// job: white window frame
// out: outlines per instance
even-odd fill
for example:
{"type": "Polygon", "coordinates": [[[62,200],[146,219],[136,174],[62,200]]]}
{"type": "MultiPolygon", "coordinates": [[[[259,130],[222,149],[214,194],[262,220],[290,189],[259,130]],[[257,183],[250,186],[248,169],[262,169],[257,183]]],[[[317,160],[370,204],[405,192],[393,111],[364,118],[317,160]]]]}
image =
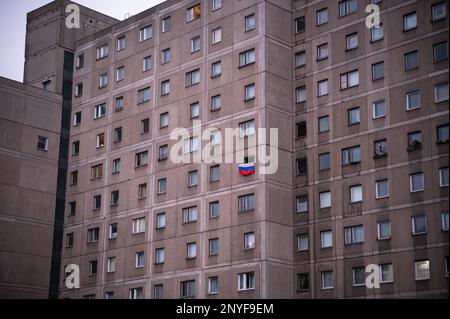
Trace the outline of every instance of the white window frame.
{"type": "Polygon", "coordinates": [[[414,263],[415,275],[415,279],[416,281],[429,280],[431,279],[430,263],[429,260],[421,260],[419,261],[415,261],[414,263]],[[427,276],[422,277],[421,275],[419,278],[418,268],[419,264],[421,264],[422,263],[426,263],[428,267],[427,276]]]}
{"type": "Polygon", "coordinates": [[[238,276],[238,291],[254,290],[255,288],[256,281],[255,274],[254,272],[247,272],[245,273],[239,273],[238,276]]]}
{"type": "Polygon", "coordinates": [[[426,215],[416,215],[418,216],[413,216],[411,217],[412,233],[414,235],[421,235],[426,234],[428,230],[427,221],[426,215]],[[415,222],[416,218],[422,218],[424,219],[425,231],[419,232],[416,229],[415,222]]]}
{"type": "Polygon", "coordinates": [[[410,175],[410,193],[414,193],[423,191],[425,190],[425,186],[424,173],[422,172],[418,172],[420,173],[415,173],[410,175]],[[413,177],[415,177],[416,176],[421,176],[422,182],[422,188],[413,190],[413,177]]]}
{"type": "Polygon", "coordinates": [[[392,230],[391,221],[389,220],[384,220],[377,222],[377,239],[379,240],[383,240],[390,239],[392,236],[392,230]],[[388,224],[389,226],[389,236],[381,236],[381,224],[388,224]]]}
{"type": "Polygon", "coordinates": [[[322,249],[331,248],[333,247],[333,234],[332,230],[326,230],[320,232],[321,243],[321,247],[322,249]],[[331,240],[330,241],[330,245],[325,246],[326,240],[328,237],[329,235],[331,240]]]}
{"type": "Polygon", "coordinates": [[[321,272],[321,289],[323,290],[327,290],[334,289],[334,284],[333,271],[325,271],[321,272]],[[325,274],[331,274],[332,278],[332,285],[330,286],[325,286],[325,274]]]}
{"type": "Polygon", "coordinates": [[[442,82],[444,83],[439,83],[434,86],[435,103],[439,103],[441,102],[448,101],[449,99],[449,86],[448,82],[442,82]],[[438,99],[438,88],[445,86],[446,86],[446,90],[447,96],[440,99],[438,99]]]}
{"type": "Polygon", "coordinates": [[[116,257],[114,256],[107,258],[107,273],[112,273],[116,272],[116,257]]]}
{"type": "Polygon", "coordinates": [[[309,234],[307,233],[303,233],[305,234],[298,234],[297,237],[297,251],[300,252],[304,252],[309,251],[309,234]],[[306,242],[306,247],[303,246],[302,243],[305,244],[305,240],[306,242]]]}
{"type": "Polygon", "coordinates": [[[377,199],[388,198],[390,196],[389,185],[389,181],[388,179],[384,179],[382,180],[378,180],[375,182],[376,198],[377,199]],[[386,183],[387,187],[387,194],[382,196],[379,193],[379,185],[382,183],[386,183]]]}
{"type": "Polygon", "coordinates": [[[221,29],[220,27],[213,30],[212,29],[211,37],[212,41],[211,43],[212,45],[220,43],[222,40],[222,27],[221,29]]]}
{"type": "Polygon", "coordinates": [[[363,189],[362,185],[355,185],[349,187],[350,195],[350,202],[353,203],[359,203],[363,201],[363,189]],[[358,192],[359,193],[354,193],[354,192],[358,192]]]}
{"type": "Polygon", "coordinates": [[[326,191],[324,192],[320,192],[319,195],[319,208],[321,209],[328,208],[332,207],[332,196],[331,191],[326,191]],[[329,196],[329,200],[326,198],[323,197],[325,196],[329,196]],[[326,202],[323,201],[327,200],[326,201],[326,202]],[[329,204],[326,203],[330,202],[329,203],[329,204]]]}
{"type": "Polygon", "coordinates": [[[409,111],[417,109],[421,107],[421,97],[420,90],[415,90],[406,93],[406,110],[409,111]],[[412,107],[411,108],[409,97],[414,95],[417,94],[418,94],[419,100],[418,106],[412,107]]]}
{"type": "Polygon", "coordinates": [[[146,229],[146,219],[145,217],[141,217],[132,220],[132,234],[138,234],[145,233],[146,229]]]}
{"type": "Polygon", "coordinates": [[[135,268],[141,268],[145,267],[145,253],[144,251],[140,251],[135,253],[135,268]],[[142,255],[142,264],[138,263],[140,262],[140,258],[142,255]]]}
{"type": "Polygon", "coordinates": [[[146,41],[147,40],[152,38],[153,34],[153,30],[152,25],[147,25],[149,26],[144,27],[139,30],[139,41],[142,42],[146,41]]]}
{"type": "Polygon", "coordinates": [[[118,225],[117,223],[113,223],[109,225],[109,232],[108,239],[114,239],[118,237],[118,225]],[[113,230],[113,226],[114,224],[116,228],[116,232],[114,234],[113,230]]]}
{"type": "Polygon", "coordinates": [[[386,116],[386,104],[385,100],[380,100],[372,103],[373,119],[375,119],[382,118],[386,116]],[[381,114],[377,116],[376,111],[377,106],[383,104],[384,106],[384,112],[381,114]]]}
{"type": "Polygon", "coordinates": [[[244,234],[244,250],[248,250],[253,249],[256,247],[256,237],[255,232],[249,232],[244,234]]]}
{"type": "Polygon", "coordinates": [[[449,168],[447,167],[441,167],[443,168],[439,168],[439,184],[441,188],[444,187],[448,187],[449,185],[449,183],[444,184],[444,180],[443,175],[445,172],[446,170],[447,174],[447,179],[449,179],[448,174],[449,176],[449,168]]]}

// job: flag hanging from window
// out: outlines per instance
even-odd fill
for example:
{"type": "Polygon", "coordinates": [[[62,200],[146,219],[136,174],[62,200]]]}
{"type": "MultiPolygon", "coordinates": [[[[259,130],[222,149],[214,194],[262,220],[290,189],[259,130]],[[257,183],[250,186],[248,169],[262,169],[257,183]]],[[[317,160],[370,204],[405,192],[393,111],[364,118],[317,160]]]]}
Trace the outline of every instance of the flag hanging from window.
{"type": "Polygon", "coordinates": [[[239,174],[244,176],[251,175],[255,173],[255,164],[253,163],[247,163],[245,164],[240,164],[239,167],[239,174]]]}

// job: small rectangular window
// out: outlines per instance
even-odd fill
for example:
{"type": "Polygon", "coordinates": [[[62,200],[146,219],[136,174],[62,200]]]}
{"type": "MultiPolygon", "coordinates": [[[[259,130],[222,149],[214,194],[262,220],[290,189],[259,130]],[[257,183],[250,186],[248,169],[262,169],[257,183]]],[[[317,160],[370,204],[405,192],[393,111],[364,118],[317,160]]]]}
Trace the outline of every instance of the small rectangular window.
{"type": "Polygon", "coordinates": [[[414,29],[417,27],[417,14],[416,12],[412,12],[403,16],[403,31],[406,31],[414,29]]]}
{"type": "Polygon", "coordinates": [[[219,217],[220,207],[218,200],[213,202],[209,203],[209,212],[210,218],[217,218],[219,217]]]}
{"type": "Polygon", "coordinates": [[[301,16],[301,17],[295,19],[295,33],[305,32],[305,16],[301,16]]]}
{"type": "Polygon", "coordinates": [[[319,26],[327,23],[328,21],[328,9],[326,8],[325,8],[318,10],[316,13],[316,25],[319,26]]]}
{"type": "Polygon", "coordinates": [[[139,37],[141,43],[142,42],[152,38],[152,25],[150,25],[140,29],[139,33],[139,37]]]}

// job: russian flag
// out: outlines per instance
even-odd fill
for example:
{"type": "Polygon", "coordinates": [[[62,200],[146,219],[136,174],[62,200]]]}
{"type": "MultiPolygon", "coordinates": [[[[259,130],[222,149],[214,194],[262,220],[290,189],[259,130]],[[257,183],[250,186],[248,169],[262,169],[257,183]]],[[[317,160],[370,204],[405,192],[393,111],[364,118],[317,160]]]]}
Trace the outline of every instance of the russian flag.
{"type": "Polygon", "coordinates": [[[239,167],[239,171],[240,175],[244,175],[245,176],[250,175],[255,173],[255,164],[253,163],[247,163],[245,164],[240,164],[239,167]]]}

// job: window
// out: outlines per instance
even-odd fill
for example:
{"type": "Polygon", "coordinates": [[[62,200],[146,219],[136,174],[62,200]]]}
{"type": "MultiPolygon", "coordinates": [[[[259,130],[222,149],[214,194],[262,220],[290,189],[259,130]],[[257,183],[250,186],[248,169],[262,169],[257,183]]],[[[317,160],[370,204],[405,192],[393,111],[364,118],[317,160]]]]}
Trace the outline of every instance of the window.
{"type": "Polygon", "coordinates": [[[217,29],[212,30],[212,43],[213,45],[221,42],[222,40],[222,30],[221,28],[217,28],[217,29]]]}
{"type": "Polygon", "coordinates": [[[245,32],[248,32],[256,28],[256,23],[255,14],[252,14],[245,17],[245,32]]]}
{"type": "Polygon", "coordinates": [[[150,70],[152,67],[152,57],[150,56],[148,56],[143,58],[143,72],[150,70]]]}
{"type": "Polygon", "coordinates": [[[447,9],[446,8],[446,3],[447,2],[443,1],[432,5],[431,9],[432,11],[432,21],[434,22],[445,18],[447,9]]]}
{"type": "Polygon", "coordinates": [[[328,10],[327,8],[323,8],[323,9],[317,11],[316,14],[316,25],[319,26],[327,23],[328,21],[328,10]]]}
{"type": "Polygon", "coordinates": [[[318,46],[317,47],[317,58],[318,62],[320,60],[327,59],[328,57],[328,43],[324,43],[326,44],[322,44],[318,46]]]}
{"type": "Polygon", "coordinates": [[[163,33],[167,32],[171,30],[172,23],[171,22],[171,17],[169,16],[162,19],[162,28],[161,26],[162,33],[163,33]]]}
{"type": "Polygon", "coordinates": [[[201,36],[197,36],[191,39],[191,53],[197,52],[200,51],[201,46],[200,37],[201,36]]]}
{"type": "Polygon", "coordinates": [[[186,73],[186,87],[189,87],[196,84],[200,83],[200,69],[197,69],[186,73]]]}
{"type": "Polygon", "coordinates": [[[330,153],[319,154],[319,171],[326,170],[330,169],[331,163],[331,158],[330,153]]]}
{"type": "Polygon", "coordinates": [[[301,103],[306,102],[306,88],[305,86],[301,86],[303,87],[296,88],[296,103],[301,103]]]}
{"type": "Polygon", "coordinates": [[[166,214],[164,212],[156,215],[156,229],[162,229],[166,227],[166,214]]]}
{"type": "Polygon", "coordinates": [[[239,54],[239,67],[243,67],[249,65],[253,63],[255,63],[255,49],[251,49],[249,50],[248,50],[239,54]]]}
{"type": "Polygon", "coordinates": [[[238,276],[238,289],[239,291],[243,290],[247,290],[254,289],[255,287],[255,276],[254,272],[248,272],[246,273],[239,273],[238,276]]]}
{"type": "Polygon", "coordinates": [[[105,292],[105,299],[114,299],[114,292],[112,291],[107,291],[109,292],[105,292]]]}
{"type": "Polygon", "coordinates": [[[144,261],[145,263],[144,256],[144,252],[137,252],[135,255],[135,268],[140,268],[144,267],[144,261]]]}
{"type": "Polygon", "coordinates": [[[138,98],[137,103],[140,104],[150,101],[151,95],[151,93],[150,88],[145,88],[138,91],[138,98]]]}
{"type": "Polygon", "coordinates": [[[408,151],[410,151],[417,150],[422,148],[422,136],[420,131],[418,131],[414,132],[408,133],[407,137],[408,139],[408,151]]]}
{"type": "Polygon", "coordinates": [[[109,239],[113,239],[117,238],[118,234],[118,224],[116,223],[114,223],[109,225],[109,239]]]}
{"type": "Polygon", "coordinates": [[[347,165],[359,163],[361,160],[361,150],[360,146],[354,146],[356,147],[352,147],[345,149],[342,150],[342,165],[347,165]]]}
{"type": "Polygon", "coordinates": [[[108,55],[108,47],[107,45],[103,45],[99,47],[98,47],[96,51],[96,59],[99,60],[107,57],[108,55]]]}
{"type": "Polygon", "coordinates": [[[435,91],[435,103],[443,102],[444,101],[448,101],[449,97],[449,87],[448,82],[446,83],[442,83],[435,85],[434,89],[435,91]]]}
{"type": "Polygon", "coordinates": [[[383,79],[384,77],[384,62],[380,62],[378,63],[372,64],[372,80],[376,80],[383,79]]]}
{"type": "Polygon", "coordinates": [[[112,174],[116,174],[120,173],[121,167],[121,160],[120,158],[118,159],[113,160],[112,167],[112,174]]]}
{"type": "Polygon", "coordinates": [[[81,54],[77,56],[76,61],[76,68],[79,69],[84,67],[84,54],[81,54]]]}
{"type": "Polygon", "coordinates": [[[163,264],[165,260],[165,252],[164,248],[159,248],[155,250],[155,264],[163,264]]]}
{"type": "Polygon", "coordinates": [[[99,210],[101,207],[102,198],[101,195],[95,195],[93,198],[94,203],[93,204],[93,210],[99,210]]]}
{"type": "Polygon", "coordinates": [[[171,55],[170,48],[169,48],[162,50],[162,64],[164,64],[169,63],[171,59],[171,55]]]}
{"type": "Polygon", "coordinates": [[[393,282],[393,265],[391,264],[383,264],[379,266],[380,274],[380,283],[388,283],[393,282]]]}
{"type": "Polygon", "coordinates": [[[405,71],[414,70],[412,69],[418,68],[419,64],[419,60],[418,51],[414,51],[405,54],[405,71]]]}
{"type": "Polygon", "coordinates": [[[380,180],[375,182],[376,190],[376,199],[379,199],[389,197],[389,183],[387,179],[383,180],[380,180]]]}
{"type": "Polygon", "coordinates": [[[323,96],[328,95],[329,91],[328,84],[328,79],[324,80],[322,80],[317,82],[318,95],[319,97],[323,96]]]}
{"type": "Polygon", "coordinates": [[[421,101],[420,96],[420,92],[421,91],[417,90],[415,91],[414,91],[406,93],[406,107],[407,111],[415,109],[420,108],[421,101]]]}
{"type": "Polygon", "coordinates": [[[255,97],[255,85],[253,82],[252,84],[246,85],[245,88],[245,96],[244,101],[248,101],[254,99],[255,97]]]}
{"type": "Polygon", "coordinates": [[[331,192],[329,191],[325,191],[327,192],[321,192],[319,195],[319,205],[320,209],[327,208],[331,207],[331,192]]]}
{"type": "Polygon", "coordinates": [[[363,196],[362,191],[362,187],[361,185],[357,185],[355,186],[351,186],[349,190],[350,190],[350,199],[351,203],[355,203],[362,202],[362,198],[363,196]]]}
{"type": "Polygon", "coordinates": [[[339,17],[343,17],[348,15],[357,11],[357,0],[345,0],[340,2],[339,3],[339,17]]]}
{"type": "Polygon", "coordinates": [[[210,218],[217,218],[219,217],[220,209],[219,201],[209,202],[209,214],[210,218]]]}
{"type": "Polygon", "coordinates": [[[167,190],[167,179],[165,178],[158,180],[158,194],[165,194],[167,190]]]}
{"type": "Polygon", "coordinates": [[[381,100],[373,103],[373,119],[375,119],[383,117],[386,115],[386,107],[385,100],[381,100]]]}
{"type": "Polygon", "coordinates": [[[445,125],[438,126],[436,129],[437,131],[437,142],[440,143],[445,143],[449,141],[449,125],[447,124],[445,125]]]}
{"type": "Polygon", "coordinates": [[[136,168],[147,165],[148,163],[148,151],[144,151],[142,152],[136,153],[135,158],[135,166],[136,168]]]}
{"type": "Polygon", "coordinates": [[[308,211],[308,199],[307,195],[301,195],[296,198],[296,212],[299,213],[307,213],[308,211]]]}
{"type": "Polygon", "coordinates": [[[119,199],[119,191],[117,190],[112,192],[111,193],[111,206],[115,206],[118,205],[119,199]]]}
{"type": "Polygon", "coordinates": [[[355,244],[364,242],[364,230],[363,225],[359,225],[357,226],[353,226],[344,228],[344,241],[346,245],[355,244]]]}
{"type": "Polygon", "coordinates": [[[163,113],[161,113],[160,116],[160,129],[165,128],[169,126],[169,113],[167,112],[163,113]]]}
{"type": "Polygon", "coordinates": [[[129,290],[129,299],[142,299],[143,297],[143,288],[141,287],[137,288],[134,288],[129,290]]]}
{"type": "Polygon", "coordinates": [[[70,248],[73,247],[74,239],[74,233],[69,233],[67,234],[66,235],[66,248],[70,248]]]}
{"type": "Polygon", "coordinates": [[[159,148],[159,161],[163,161],[168,159],[169,152],[168,149],[168,145],[161,145],[159,148]]]}
{"type": "Polygon", "coordinates": [[[304,252],[309,250],[309,238],[308,234],[301,234],[297,235],[297,251],[300,252],[304,252]]]}
{"type": "Polygon", "coordinates": [[[124,107],[124,99],[123,97],[119,97],[115,99],[115,110],[116,112],[121,111],[124,107]]]}
{"type": "Polygon", "coordinates": [[[308,170],[307,163],[307,158],[301,158],[296,160],[296,168],[297,176],[303,176],[307,175],[308,170]]]}
{"type": "Polygon", "coordinates": [[[220,95],[216,95],[211,97],[211,111],[215,111],[220,110],[221,106],[221,97],[220,95]]]}
{"type": "Polygon", "coordinates": [[[212,11],[214,11],[222,8],[222,0],[212,0],[212,11]]]}
{"type": "Polygon", "coordinates": [[[332,247],[333,243],[332,235],[332,231],[330,230],[326,230],[328,231],[324,231],[320,232],[321,240],[321,248],[328,248],[332,247]]]}
{"type": "Polygon", "coordinates": [[[78,173],[78,171],[72,171],[70,175],[70,185],[72,186],[77,185],[78,173]]]}
{"type": "Polygon", "coordinates": [[[447,59],[448,59],[448,42],[442,42],[433,45],[433,61],[436,62],[443,61],[447,59]]]}
{"type": "Polygon", "coordinates": [[[120,51],[125,49],[126,45],[126,37],[124,36],[122,36],[117,39],[117,51],[120,51]]]}
{"type": "Polygon", "coordinates": [[[211,68],[211,77],[213,78],[217,77],[221,75],[221,61],[217,61],[219,62],[212,63],[211,68]]]}
{"type": "Polygon", "coordinates": [[[89,262],[89,276],[93,276],[97,274],[97,260],[93,260],[89,262]]]}
{"type": "Polygon", "coordinates": [[[96,228],[88,229],[87,232],[87,243],[93,243],[98,242],[99,238],[99,229],[98,227],[96,228]]]}
{"type": "Polygon", "coordinates": [[[239,196],[238,199],[238,209],[239,213],[250,211],[255,209],[255,198],[254,194],[249,194],[247,195],[239,196]]]}
{"type": "Polygon", "coordinates": [[[146,198],[147,192],[147,184],[145,183],[141,184],[139,184],[138,187],[138,200],[140,200],[146,198]]]}
{"type": "Polygon", "coordinates": [[[309,273],[301,273],[299,274],[298,275],[298,290],[302,291],[303,290],[309,290],[309,273]]]}
{"type": "Polygon", "coordinates": [[[422,260],[420,261],[415,261],[415,277],[416,281],[423,280],[429,280],[430,278],[430,269],[429,260],[422,260]]]}
{"type": "Polygon", "coordinates": [[[195,102],[191,104],[190,105],[190,118],[193,119],[198,118],[200,115],[200,107],[199,102],[195,102]]]}
{"type": "Polygon", "coordinates": [[[215,165],[210,167],[210,182],[216,182],[220,180],[220,167],[219,165],[215,165]]]}
{"type": "Polygon", "coordinates": [[[99,87],[100,89],[103,88],[107,87],[108,83],[108,77],[106,72],[105,74],[101,74],[99,78],[99,87]]]}
{"type": "Polygon", "coordinates": [[[366,277],[365,267],[354,267],[356,268],[352,268],[353,286],[361,286],[365,285],[366,277]]]}
{"type": "Polygon", "coordinates": [[[377,238],[380,240],[387,239],[391,238],[391,223],[389,220],[385,220],[377,223],[377,238]]]}
{"type": "Polygon", "coordinates": [[[250,121],[243,122],[239,124],[240,133],[239,134],[240,138],[242,138],[254,135],[256,134],[255,121],[253,120],[248,120],[250,121]]]}
{"type": "Polygon", "coordinates": [[[184,144],[184,154],[187,154],[195,152],[198,150],[198,139],[195,135],[195,137],[191,137],[187,139],[185,139],[184,144]]]}
{"type": "Polygon", "coordinates": [[[303,122],[296,123],[296,138],[305,138],[307,134],[306,125],[306,121],[301,121],[303,122]]]}
{"type": "Polygon", "coordinates": [[[77,112],[74,114],[73,121],[73,126],[77,126],[81,124],[82,112],[80,111],[81,112],[77,112]]]}
{"type": "Polygon", "coordinates": [[[417,27],[417,16],[416,12],[413,12],[403,16],[403,31],[407,31],[413,29],[417,27]]]}
{"type": "Polygon", "coordinates": [[[357,48],[358,46],[358,37],[357,33],[352,33],[354,34],[347,35],[346,38],[346,49],[348,50],[352,50],[357,48]]]}
{"type": "Polygon", "coordinates": [[[48,149],[48,138],[43,136],[38,136],[37,147],[38,150],[47,151],[48,149]]]}
{"type": "Polygon", "coordinates": [[[333,280],[333,272],[331,271],[325,271],[321,273],[321,277],[322,289],[331,289],[335,288],[332,286],[334,285],[333,280]]]}
{"type": "Polygon", "coordinates": [[[166,80],[161,82],[161,94],[162,96],[166,95],[170,93],[170,80],[166,80]]]}
{"type": "Polygon", "coordinates": [[[94,119],[98,119],[104,117],[105,117],[106,113],[106,104],[102,104],[97,106],[94,108],[94,119]]]}
{"type": "Polygon", "coordinates": [[[343,90],[354,87],[359,85],[359,71],[357,70],[355,71],[353,71],[346,73],[340,75],[340,86],[341,90],[343,90]]]}
{"type": "Polygon", "coordinates": [[[348,110],[348,125],[350,125],[359,124],[360,122],[360,109],[361,108],[357,107],[348,110]]]}
{"type": "Polygon", "coordinates": [[[141,28],[139,32],[140,36],[139,35],[140,42],[142,42],[144,41],[152,38],[152,25],[150,25],[143,28],[141,28]]]}
{"type": "Polygon", "coordinates": [[[187,281],[183,281],[180,283],[180,287],[181,293],[180,291],[181,298],[191,298],[195,297],[195,291],[196,289],[195,284],[195,280],[189,280],[187,281]]]}
{"type": "Polygon", "coordinates": [[[328,115],[326,116],[320,117],[318,120],[319,133],[329,132],[329,117],[328,115]]]}
{"type": "Polygon", "coordinates": [[[116,74],[116,81],[121,81],[125,79],[125,67],[119,67],[118,69],[117,67],[116,74]]]}
{"type": "Polygon", "coordinates": [[[424,189],[424,176],[422,172],[418,173],[412,174],[410,176],[410,191],[411,193],[423,191],[424,189]]]}
{"type": "Polygon", "coordinates": [[[182,209],[182,222],[185,223],[189,223],[197,221],[197,207],[195,206],[191,207],[185,208],[182,209]]]}
{"type": "Polygon", "coordinates": [[[193,187],[198,185],[198,171],[196,170],[188,173],[188,187],[193,187]]]}
{"type": "Polygon", "coordinates": [[[114,130],[114,143],[116,143],[121,142],[122,138],[122,128],[120,127],[115,129],[114,130]]]}
{"type": "Polygon", "coordinates": [[[302,67],[306,65],[306,55],[305,51],[302,51],[295,54],[295,67],[302,67]]]}
{"type": "Polygon", "coordinates": [[[449,212],[447,211],[443,211],[441,214],[442,226],[442,230],[444,231],[448,231],[449,229],[449,212]]]}
{"type": "Polygon", "coordinates": [[[445,256],[444,261],[445,277],[449,277],[450,270],[448,260],[449,257],[447,256],[445,256]]]}
{"type": "Polygon", "coordinates": [[[199,4],[196,5],[187,9],[186,16],[186,21],[189,22],[197,19],[201,17],[201,5],[199,4]]]}
{"type": "Polygon", "coordinates": [[[105,144],[105,134],[103,133],[99,134],[98,133],[96,140],[96,145],[97,149],[99,148],[103,148],[105,144]]]}
{"type": "Polygon", "coordinates": [[[111,257],[107,258],[107,273],[112,273],[116,271],[116,257],[111,257]]]}
{"type": "Polygon", "coordinates": [[[141,134],[145,134],[149,133],[150,123],[148,118],[141,120],[140,130],[141,134]]]}
{"type": "Polygon", "coordinates": [[[218,278],[217,276],[213,276],[208,278],[208,294],[218,294],[219,291],[218,286],[218,278]]]}
{"type": "Polygon", "coordinates": [[[187,259],[191,259],[196,258],[196,243],[188,243],[187,246],[187,259]]]}
{"type": "Polygon", "coordinates": [[[305,32],[305,16],[301,16],[301,17],[295,19],[295,33],[305,32]]]}
{"type": "Polygon", "coordinates": [[[245,233],[244,236],[244,250],[254,249],[255,247],[255,233],[253,232],[249,232],[251,233],[245,233]]]}
{"type": "Polygon", "coordinates": [[[449,186],[449,169],[448,167],[444,167],[439,169],[439,175],[440,187],[445,187],[449,186]]]}
{"type": "Polygon", "coordinates": [[[133,219],[132,224],[132,234],[136,234],[145,232],[145,223],[146,221],[145,217],[140,217],[142,218],[133,219]]]}
{"type": "Polygon", "coordinates": [[[427,230],[426,217],[425,215],[420,215],[418,216],[413,216],[412,219],[412,233],[413,235],[426,234],[427,230]]]}
{"type": "Polygon", "coordinates": [[[102,178],[103,176],[103,164],[99,164],[91,167],[91,178],[92,180],[102,178]]]}
{"type": "Polygon", "coordinates": [[[68,212],[68,216],[70,217],[75,216],[76,212],[76,201],[71,201],[73,202],[69,202],[68,212]]]}
{"type": "Polygon", "coordinates": [[[214,238],[209,240],[209,255],[212,256],[217,255],[218,253],[218,248],[219,242],[218,238],[214,238]]]}
{"type": "Polygon", "coordinates": [[[375,26],[371,28],[371,41],[374,42],[382,40],[384,37],[384,28],[382,23],[381,23],[377,26],[375,26]]]}
{"type": "Polygon", "coordinates": [[[77,85],[76,83],[75,90],[75,97],[81,97],[83,94],[83,83],[78,83],[77,85]]]}

